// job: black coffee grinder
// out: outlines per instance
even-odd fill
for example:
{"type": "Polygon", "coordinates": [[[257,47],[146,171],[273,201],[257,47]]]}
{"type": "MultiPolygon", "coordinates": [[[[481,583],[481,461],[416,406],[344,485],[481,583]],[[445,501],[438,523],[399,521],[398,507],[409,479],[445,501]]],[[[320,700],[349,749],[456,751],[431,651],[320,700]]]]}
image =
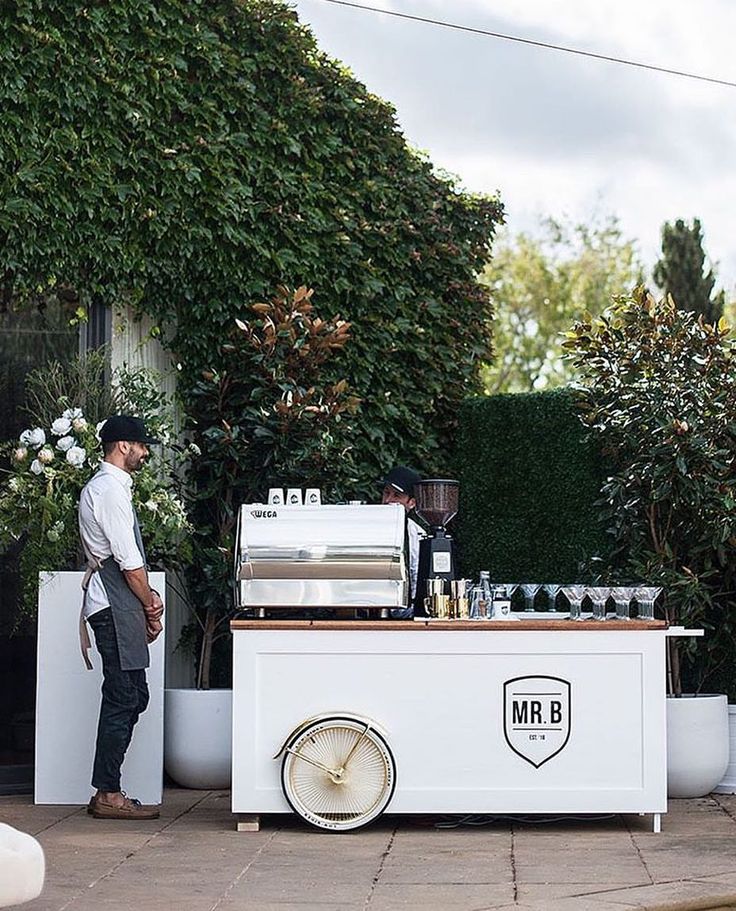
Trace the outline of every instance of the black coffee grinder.
{"type": "Polygon", "coordinates": [[[415,512],[430,528],[429,536],[420,541],[419,558],[416,593],[414,601],[414,616],[426,616],[424,601],[427,594],[427,580],[434,579],[455,580],[458,576],[453,538],[446,533],[445,527],[458,512],[459,490],[458,480],[442,479],[425,479],[414,484],[414,496],[416,501],[415,512]]]}

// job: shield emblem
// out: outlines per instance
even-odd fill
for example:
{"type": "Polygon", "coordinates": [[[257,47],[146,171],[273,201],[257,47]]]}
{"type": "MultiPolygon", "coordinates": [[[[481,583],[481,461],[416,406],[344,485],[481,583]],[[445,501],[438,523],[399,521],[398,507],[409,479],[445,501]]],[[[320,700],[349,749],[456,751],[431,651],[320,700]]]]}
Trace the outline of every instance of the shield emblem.
{"type": "Polygon", "coordinates": [[[507,743],[514,752],[537,769],[561,752],[569,740],[571,727],[571,688],[569,682],[560,678],[540,675],[513,678],[504,683],[504,732],[507,743]]]}

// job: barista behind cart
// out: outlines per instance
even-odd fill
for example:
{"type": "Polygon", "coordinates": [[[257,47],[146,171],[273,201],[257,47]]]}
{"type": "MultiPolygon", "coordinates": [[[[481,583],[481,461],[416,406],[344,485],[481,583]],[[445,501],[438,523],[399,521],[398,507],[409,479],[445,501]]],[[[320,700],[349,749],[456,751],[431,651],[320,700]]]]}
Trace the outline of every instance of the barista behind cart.
{"type": "Polygon", "coordinates": [[[421,480],[421,476],[415,471],[405,466],[397,466],[389,471],[382,483],[382,504],[400,503],[404,508],[407,515],[407,521],[406,526],[409,556],[408,560],[410,579],[409,603],[407,607],[391,609],[391,617],[398,619],[411,619],[413,615],[413,606],[416,593],[419,556],[419,541],[424,535],[423,529],[412,517],[412,513],[416,504],[414,493],[414,485],[421,480]]]}

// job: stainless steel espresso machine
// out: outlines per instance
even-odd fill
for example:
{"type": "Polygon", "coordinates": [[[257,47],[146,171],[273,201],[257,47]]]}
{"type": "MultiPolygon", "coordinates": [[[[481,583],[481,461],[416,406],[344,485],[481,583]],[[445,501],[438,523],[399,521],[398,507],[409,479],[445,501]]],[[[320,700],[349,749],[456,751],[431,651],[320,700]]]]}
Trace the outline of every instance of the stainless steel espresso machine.
{"type": "Polygon", "coordinates": [[[416,501],[415,512],[430,528],[428,536],[420,541],[420,546],[416,594],[414,602],[414,616],[427,616],[425,608],[425,598],[428,592],[428,581],[434,579],[449,582],[457,579],[458,567],[453,539],[446,531],[446,526],[457,513],[459,498],[459,481],[450,479],[426,479],[416,483],[414,487],[414,496],[416,501]]]}
{"type": "Polygon", "coordinates": [[[283,615],[286,610],[298,614],[315,608],[344,611],[359,609],[380,616],[389,616],[389,610],[406,605],[408,575],[404,555],[405,513],[401,505],[327,505],[301,506],[249,504],[241,506],[238,523],[235,564],[239,608],[252,612],[259,617],[283,615]]]}

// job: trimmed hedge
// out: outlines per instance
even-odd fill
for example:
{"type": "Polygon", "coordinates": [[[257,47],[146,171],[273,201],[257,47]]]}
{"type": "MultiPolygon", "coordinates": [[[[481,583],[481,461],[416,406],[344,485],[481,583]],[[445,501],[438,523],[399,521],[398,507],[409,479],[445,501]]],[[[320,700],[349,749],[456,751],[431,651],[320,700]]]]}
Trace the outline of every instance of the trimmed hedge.
{"type": "Polygon", "coordinates": [[[457,528],[464,574],[475,578],[480,569],[490,569],[492,579],[512,581],[573,582],[590,573],[589,561],[596,556],[606,556],[611,548],[595,506],[602,483],[602,462],[594,441],[586,432],[576,414],[572,391],[561,389],[548,392],[525,394],[507,394],[466,400],[462,408],[457,462],[461,487],[457,528]]]}

